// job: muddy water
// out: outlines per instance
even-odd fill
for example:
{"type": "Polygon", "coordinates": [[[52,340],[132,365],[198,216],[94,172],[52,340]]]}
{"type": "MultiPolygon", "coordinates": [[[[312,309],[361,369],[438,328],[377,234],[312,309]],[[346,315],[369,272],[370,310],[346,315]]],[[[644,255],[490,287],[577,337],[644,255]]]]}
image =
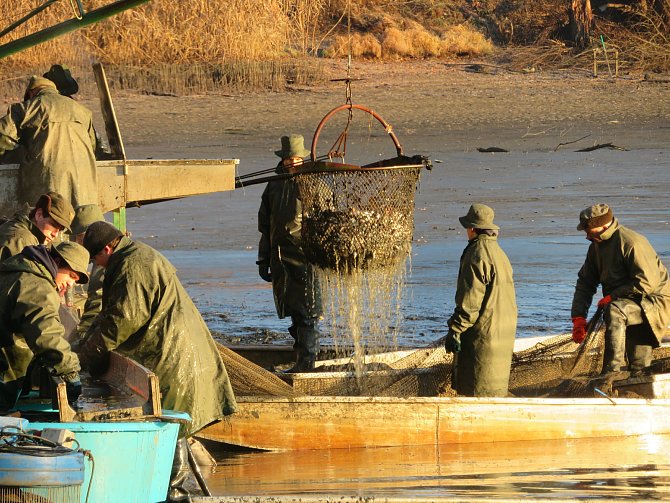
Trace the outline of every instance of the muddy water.
{"type": "MultiPolygon", "coordinates": [[[[489,154],[472,151],[452,152],[441,146],[438,138],[421,138],[419,144],[434,162],[434,170],[424,172],[416,196],[415,229],[411,263],[402,302],[403,319],[397,336],[400,345],[425,344],[442,336],[452,310],[459,259],[467,240],[458,220],[472,202],[484,202],[494,207],[501,230],[500,242],[514,266],[519,313],[518,338],[567,332],[570,327],[570,306],[575,280],[589,244],[575,228],[579,210],[595,202],[608,202],[622,223],[646,235],[666,264],[670,264],[670,198],[666,197],[670,182],[670,151],[666,148],[642,148],[626,151],[602,149],[587,153],[546,150],[489,154]]],[[[256,216],[263,186],[254,186],[241,190],[128,209],[128,223],[134,237],[161,250],[178,267],[180,277],[213,331],[242,342],[289,340],[286,321],[276,318],[270,286],[258,278],[255,264],[258,239],[256,216]]],[[[324,342],[330,342],[328,334],[324,334],[324,342]]]]}
{"type": "Polygon", "coordinates": [[[296,497],[321,496],[336,502],[340,496],[406,499],[420,499],[426,501],[462,499],[473,501],[484,499],[524,500],[537,498],[555,500],[595,499],[606,501],[616,499],[649,500],[670,498],[670,462],[667,454],[670,447],[670,436],[649,436],[637,438],[515,443],[477,444],[458,446],[386,448],[375,449],[231,454],[217,454],[219,465],[210,473],[205,473],[212,494],[232,497],[240,495],[272,497],[292,495],[296,497]]]}

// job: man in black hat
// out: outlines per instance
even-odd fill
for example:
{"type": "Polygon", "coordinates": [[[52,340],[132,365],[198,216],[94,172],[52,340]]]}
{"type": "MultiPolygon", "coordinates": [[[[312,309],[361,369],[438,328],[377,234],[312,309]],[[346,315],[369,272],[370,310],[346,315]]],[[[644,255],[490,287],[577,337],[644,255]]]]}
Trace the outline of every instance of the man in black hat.
{"type": "Polygon", "coordinates": [[[499,227],[493,223],[494,215],[493,209],[483,204],[472,204],[466,216],[459,218],[460,223],[466,230],[468,243],[461,257],[458,277],[454,312],[448,321],[449,330],[445,342],[446,351],[454,353],[454,377],[451,385],[459,395],[474,396],[507,396],[517,319],[517,309],[512,267],[506,255],[497,242],[499,227]]]}
{"type": "Polygon", "coordinates": [[[96,140],[90,110],[73,100],[61,95],[52,81],[44,77],[32,76],[28,83],[25,101],[11,105],[6,116],[0,118],[0,154],[20,148],[24,150],[20,160],[19,203],[32,203],[41,194],[52,190],[65,196],[74,207],[84,204],[94,204],[98,202],[97,176],[95,161],[96,140]]]}
{"type": "Polygon", "coordinates": [[[609,388],[614,379],[627,377],[623,373],[628,359],[628,371],[635,372],[647,368],[651,363],[652,348],[658,347],[670,320],[670,284],[667,270],[651,245],[645,237],[621,225],[607,204],[596,204],[580,212],[577,230],[584,231],[590,243],[585,262],[579,272],[572,303],[571,314],[573,325],[572,337],[575,342],[580,343],[585,339],[587,325],[586,316],[599,285],[602,286],[603,297],[597,304],[602,310],[607,327],[605,337],[605,351],[603,369],[604,386],[609,388]]]}
{"type": "Polygon", "coordinates": [[[7,351],[0,400],[0,406],[11,408],[16,402],[30,363],[34,360],[41,366],[50,368],[66,382],[69,401],[75,401],[81,390],[79,378],[79,360],[64,337],[66,332],[59,318],[60,297],[66,289],[77,283],[84,284],[89,280],[87,272],[89,253],[81,246],[72,242],[61,242],[50,250],[43,246],[27,246],[18,254],[0,263],[0,346],[7,351]]]}
{"type": "MultiPolygon", "coordinates": [[[[290,316],[292,323],[288,330],[295,341],[296,363],[288,372],[309,372],[315,368],[315,362],[319,347],[319,336],[318,324],[322,311],[320,291],[312,267],[307,261],[300,242],[302,226],[302,208],[294,179],[270,181],[264,190],[258,214],[258,228],[261,234],[258,250],[258,260],[259,274],[262,279],[272,283],[276,310],[280,320],[290,316]]],[[[294,135],[281,137],[282,148],[274,153],[282,159],[275,170],[279,174],[293,172],[303,164],[303,158],[311,153],[305,148],[303,135],[294,135]]]]}

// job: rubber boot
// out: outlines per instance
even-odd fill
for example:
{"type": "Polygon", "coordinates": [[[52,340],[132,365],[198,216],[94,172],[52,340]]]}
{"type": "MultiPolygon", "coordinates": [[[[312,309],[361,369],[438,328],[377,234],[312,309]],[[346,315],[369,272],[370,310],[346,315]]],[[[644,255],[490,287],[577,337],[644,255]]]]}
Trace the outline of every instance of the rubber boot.
{"type": "Polygon", "coordinates": [[[621,371],[626,364],[626,318],[622,311],[618,309],[614,306],[610,305],[605,313],[605,321],[607,325],[605,336],[605,347],[602,374],[621,371]]]}
{"type": "Polygon", "coordinates": [[[319,349],[319,332],[316,326],[317,320],[308,320],[301,323],[296,323],[288,329],[292,335],[294,334],[295,341],[294,348],[296,351],[296,364],[285,372],[289,373],[310,372],[315,369],[316,356],[319,349]]]}
{"type": "Polygon", "coordinates": [[[188,491],[184,486],[190,474],[187,445],[186,446],[187,438],[179,438],[177,442],[171,473],[167,499],[165,503],[180,502],[185,502],[190,501],[190,496],[188,491]]]}

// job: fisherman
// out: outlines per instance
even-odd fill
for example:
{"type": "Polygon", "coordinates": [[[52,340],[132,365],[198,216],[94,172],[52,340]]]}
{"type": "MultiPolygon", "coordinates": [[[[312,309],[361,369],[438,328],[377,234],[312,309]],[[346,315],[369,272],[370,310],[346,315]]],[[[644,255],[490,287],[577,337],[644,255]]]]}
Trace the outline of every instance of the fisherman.
{"type": "Polygon", "coordinates": [[[87,332],[80,351],[82,365],[94,373],[104,372],[107,353],[114,350],[137,361],[158,375],[164,408],[188,413],[193,421],[183,429],[177,448],[170,485],[169,501],[187,500],[188,494],[183,485],[189,474],[186,450],[186,438],[235,411],[237,406],[227,372],[215,343],[202,317],[179,281],[175,269],[165,257],[149,246],[131,239],[107,222],[97,221],[88,226],[83,242],[95,264],[105,268],[101,312],[87,332]]]}
{"type": "MultiPolygon", "coordinates": [[[[74,99],[79,90],[79,85],[72,75],[70,69],[66,66],[58,64],[53,64],[47,72],[43,74],[43,77],[50,80],[55,84],[58,91],[61,95],[74,99]]],[[[94,128],[96,142],[95,159],[108,159],[112,158],[111,154],[104,144],[100,136],[94,128]]]]}
{"type": "Polygon", "coordinates": [[[64,290],[75,283],[83,284],[88,281],[87,269],[90,255],[82,246],[71,242],[62,242],[48,250],[44,245],[27,246],[18,254],[0,263],[0,345],[5,349],[9,349],[6,362],[13,371],[10,377],[5,372],[0,400],[2,408],[12,408],[19,397],[30,364],[34,361],[40,366],[49,368],[66,382],[66,389],[69,401],[74,402],[81,392],[79,360],[64,337],[65,330],[59,319],[60,295],[64,290]],[[28,349],[17,352],[10,349],[21,341],[28,349]]]}
{"type": "Polygon", "coordinates": [[[32,76],[27,87],[25,101],[11,105],[6,116],[0,118],[0,154],[22,147],[20,163],[20,203],[35,201],[39,195],[48,191],[55,191],[66,197],[74,207],[79,205],[97,203],[98,197],[95,158],[96,142],[91,111],[73,100],[59,94],[54,83],[44,77],[32,76]]]}
{"type": "Polygon", "coordinates": [[[606,326],[604,359],[600,385],[609,391],[614,380],[625,378],[626,359],[629,372],[638,372],[651,366],[652,348],[659,346],[670,321],[670,284],[667,270],[654,249],[645,237],[621,225],[607,204],[595,204],[580,212],[577,230],[584,231],[590,243],[585,261],[578,274],[571,311],[573,325],[572,336],[575,343],[583,343],[587,332],[587,313],[600,284],[603,296],[596,305],[602,309],[606,326]]]}
{"type": "MultiPolygon", "coordinates": [[[[258,214],[258,228],[261,234],[258,252],[259,275],[264,280],[272,283],[276,309],[280,320],[290,316],[292,323],[288,330],[295,341],[293,346],[296,353],[296,364],[287,372],[307,372],[314,369],[316,357],[319,349],[319,336],[318,324],[322,311],[320,291],[311,265],[307,263],[301,244],[302,208],[295,181],[291,179],[270,181],[264,190],[258,214]]],[[[304,139],[302,135],[293,134],[281,138],[282,148],[274,153],[282,159],[275,170],[279,174],[295,172],[303,163],[303,158],[311,154],[304,146],[304,139]]]]}
{"type": "MultiPolygon", "coordinates": [[[[90,278],[85,293],[85,299],[77,329],[79,337],[83,337],[90,326],[101,310],[102,302],[102,288],[104,277],[104,268],[95,264],[93,264],[90,274],[90,278]]],[[[72,237],[78,244],[83,245],[85,233],[88,228],[92,223],[100,221],[105,222],[103,214],[98,205],[92,204],[79,206],[75,210],[75,215],[71,225],[72,237]]]]}
{"type": "Polygon", "coordinates": [[[25,246],[44,245],[50,245],[53,240],[57,238],[61,231],[71,231],[70,226],[75,213],[73,208],[69,201],[60,194],[55,192],[49,192],[39,196],[34,208],[17,212],[14,217],[0,226],[0,262],[21,252],[25,246]]]}
{"type": "Polygon", "coordinates": [[[512,268],[507,256],[497,243],[499,228],[494,222],[494,210],[483,204],[472,204],[466,216],[458,218],[467,233],[468,243],[461,257],[458,277],[454,311],[448,322],[449,329],[445,342],[446,351],[454,353],[454,377],[452,385],[459,395],[472,396],[507,396],[517,319],[517,309],[512,268]]]}

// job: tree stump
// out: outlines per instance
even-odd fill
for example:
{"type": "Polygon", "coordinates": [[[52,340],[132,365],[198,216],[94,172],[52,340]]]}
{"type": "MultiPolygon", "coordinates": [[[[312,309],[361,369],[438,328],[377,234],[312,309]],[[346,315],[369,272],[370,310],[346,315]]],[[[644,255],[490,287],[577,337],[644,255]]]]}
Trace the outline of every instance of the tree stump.
{"type": "Polygon", "coordinates": [[[590,0],[571,0],[569,15],[569,34],[570,38],[575,44],[579,48],[583,49],[589,47],[591,40],[591,32],[594,27],[594,23],[590,0]]]}

